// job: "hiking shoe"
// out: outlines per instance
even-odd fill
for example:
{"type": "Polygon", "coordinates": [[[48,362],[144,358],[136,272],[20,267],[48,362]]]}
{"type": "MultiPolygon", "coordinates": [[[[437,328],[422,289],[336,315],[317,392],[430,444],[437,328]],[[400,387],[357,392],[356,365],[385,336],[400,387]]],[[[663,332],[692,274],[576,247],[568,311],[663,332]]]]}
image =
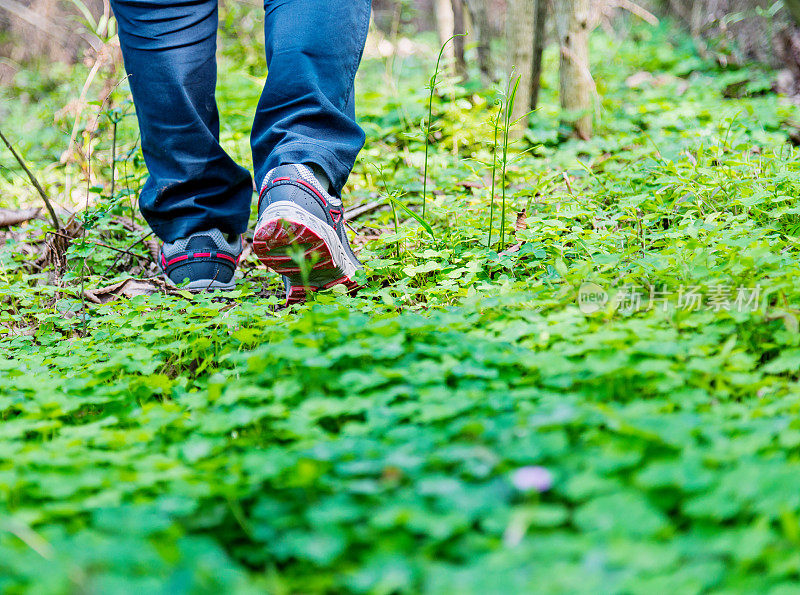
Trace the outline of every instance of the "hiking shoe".
{"type": "Polygon", "coordinates": [[[176,286],[188,280],[188,285],[184,288],[196,292],[215,290],[229,291],[235,288],[234,273],[243,249],[242,236],[232,236],[229,241],[217,228],[206,232],[199,232],[187,238],[183,238],[171,243],[164,243],[161,248],[160,265],[167,280],[176,286]]]}
{"type": "Polygon", "coordinates": [[[309,168],[303,165],[285,165],[274,168],[266,175],[259,198],[259,215],[254,235],[253,250],[262,263],[284,277],[288,304],[304,301],[307,293],[343,283],[352,293],[360,287],[354,280],[355,272],[363,267],[350,247],[346,234],[342,201],[325,190],[309,168]],[[297,257],[306,259],[309,268],[305,282],[297,257]]]}

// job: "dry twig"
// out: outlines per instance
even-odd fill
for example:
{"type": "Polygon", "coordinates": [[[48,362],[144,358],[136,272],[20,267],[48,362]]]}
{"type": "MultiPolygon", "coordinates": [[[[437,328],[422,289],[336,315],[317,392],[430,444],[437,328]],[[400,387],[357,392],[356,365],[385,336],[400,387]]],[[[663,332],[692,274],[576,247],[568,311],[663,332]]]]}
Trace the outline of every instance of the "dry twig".
{"type": "MultiPolygon", "coordinates": [[[[116,216],[112,219],[128,231],[140,233],[145,232],[145,229],[134,221],[121,217],[116,216]]],[[[142,241],[148,249],[154,263],[158,263],[160,250],[158,241],[151,239],[146,239],[142,241]]]]}
{"type": "Polygon", "coordinates": [[[51,220],[56,230],[61,229],[61,225],[49,198],[38,180],[25,163],[21,156],[17,152],[0,130],[0,138],[12,154],[27,175],[29,179],[40,195],[43,200],[51,218],[51,220]]]}

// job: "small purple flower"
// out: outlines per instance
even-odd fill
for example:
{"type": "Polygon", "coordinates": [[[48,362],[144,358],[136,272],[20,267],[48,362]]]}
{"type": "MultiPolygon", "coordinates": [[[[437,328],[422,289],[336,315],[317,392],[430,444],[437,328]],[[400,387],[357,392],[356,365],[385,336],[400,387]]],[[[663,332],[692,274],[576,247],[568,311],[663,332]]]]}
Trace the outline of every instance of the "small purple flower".
{"type": "Polygon", "coordinates": [[[528,491],[535,490],[539,492],[544,492],[550,489],[553,483],[553,475],[548,469],[538,466],[527,466],[517,469],[512,476],[512,483],[520,491],[528,491]]]}

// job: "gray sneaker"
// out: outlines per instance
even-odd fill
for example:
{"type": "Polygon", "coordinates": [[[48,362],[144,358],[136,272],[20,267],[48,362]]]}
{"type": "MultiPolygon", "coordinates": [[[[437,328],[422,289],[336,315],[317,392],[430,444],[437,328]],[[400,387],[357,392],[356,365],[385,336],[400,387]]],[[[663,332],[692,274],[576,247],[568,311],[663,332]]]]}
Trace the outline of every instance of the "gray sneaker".
{"type": "Polygon", "coordinates": [[[259,198],[259,215],[254,234],[253,249],[261,262],[276,272],[283,275],[288,303],[296,303],[304,300],[308,292],[343,284],[353,293],[359,288],[354,278],[356,271],[363,268],[350,246],[346,233],[342,201],[324,190],[310,169],[303,165],[284,165],[273,169],[266,176],[259,198]],[[311,266],[306,278],[302,273],[295,252],[300,250],[311,266]]]}
{"type": "Polygon", "coordinates": [[[187,289],[195,292],[219,290],[226,291],[233,290],[235,286],[234,274],[243,250],[243,242],[241,236],[232,236],[228,239],[217,228],[206,232],[199,232],[187,238],[183,238],[171,243],[164,243],[161,248],[160,265],[167,280],[176,286],[188,280],[187,289]]]}

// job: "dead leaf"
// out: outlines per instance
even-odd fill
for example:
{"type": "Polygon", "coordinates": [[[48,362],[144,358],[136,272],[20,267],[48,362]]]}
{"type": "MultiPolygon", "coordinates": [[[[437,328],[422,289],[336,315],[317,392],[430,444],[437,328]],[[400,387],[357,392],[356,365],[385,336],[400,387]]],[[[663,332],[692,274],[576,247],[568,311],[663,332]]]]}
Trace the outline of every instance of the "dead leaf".
{"type": "Polygon", "coordinates": [[[518,252],[521,248],[525,242],[521,242],[511,246],[498,254],[500,256],[512,254],[518,252]]]}
{"type": "Polygon", "coordinates": [[[96,304],[104,304],[122,297],[129,299],[139,295],[151,295],[155,293],[169,293],[170,289],[163,280],[156,278],[143,280],[137,279],[127,279],[121,282],[101,288],[95,289],[88,289],[84,291],[84,295],[87,300],[96,304]]]}
{"type": "Polygon", "coordinates": [[[528,228],[527,220],[526,222],[527,216],[526,209],[523,209],[517,213],[515,225],[515,231],[522,231],[528,228]]]}
{"type": "Polygon", "coordinates": [[[476,181],[468,180],[464,180],[456,183],[456,185],[468,188],[480,189],[485,187],[485,184],[476,181]]]}
{"type": "Polygon", "coordinates": [[[16,210],[12,209],[0,209],[0,227],[8,227],[29,221],[38,217],[41,210],[40,208],[31,208],[27,209],[16,210]]]}

